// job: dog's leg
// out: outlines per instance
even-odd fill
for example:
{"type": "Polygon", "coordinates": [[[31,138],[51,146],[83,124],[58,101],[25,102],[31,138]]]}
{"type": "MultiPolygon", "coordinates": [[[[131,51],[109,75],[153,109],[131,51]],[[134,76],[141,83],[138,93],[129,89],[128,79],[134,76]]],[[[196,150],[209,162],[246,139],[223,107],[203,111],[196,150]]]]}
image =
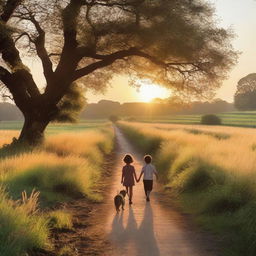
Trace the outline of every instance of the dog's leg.
{"type": "Polygon", "coordinates": [[[122,205],[122,210],[124,210],[124,206],[125,204],[123,200],[122,205]]]}

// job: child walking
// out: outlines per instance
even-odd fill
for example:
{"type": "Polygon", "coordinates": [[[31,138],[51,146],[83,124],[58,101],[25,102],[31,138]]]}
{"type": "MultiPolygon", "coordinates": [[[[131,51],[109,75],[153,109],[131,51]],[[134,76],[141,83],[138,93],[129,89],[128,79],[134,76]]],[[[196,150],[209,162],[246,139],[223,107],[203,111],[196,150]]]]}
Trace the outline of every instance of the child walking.
{"type": "Polygon", "coordinates": [[[124,161],[126,165],[124,167],[123,165],[122,173],[121,184],[126,187],[126,190],[129,197],[129,204],[132,204],[133,191],[133,187],[135,184],[134,178],[137,182],[137,178],[134,166],[130,164],[133,163],[133,159],[131,155],[127,154],[124,158],[123,161],[124,161]]]}
{"type": "Polygon", "coordinates": [[[140,180],[142,175],[144,175],[143,177],[144,189],[147,201],[150,201],[150,194],[153,188],[153,174],[157,177],[157,172],[154,166],[151,164],[152,158],[150,155],[145,155],[147,156],[144,156],[145,165],[143,166],[142,170],[138,179],[138,183],[140,180]]]}

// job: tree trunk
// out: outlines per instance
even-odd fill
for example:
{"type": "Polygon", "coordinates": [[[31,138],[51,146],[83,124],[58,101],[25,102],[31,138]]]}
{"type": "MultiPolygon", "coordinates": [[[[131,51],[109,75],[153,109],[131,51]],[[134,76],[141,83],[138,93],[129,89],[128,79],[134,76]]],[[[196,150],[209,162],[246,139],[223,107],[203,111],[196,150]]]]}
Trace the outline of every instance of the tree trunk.
{"type": "Polygon", "coordinates": [[[51,120],[38,120],[34,119],[31,117],[25,117],[24,125],[23,126],[22,130],[18,139],[19,142],[29,144],[27,145],[35,146],[42,143],[44,138],[44,132],[46,128],[50,121],[51,120]]]}

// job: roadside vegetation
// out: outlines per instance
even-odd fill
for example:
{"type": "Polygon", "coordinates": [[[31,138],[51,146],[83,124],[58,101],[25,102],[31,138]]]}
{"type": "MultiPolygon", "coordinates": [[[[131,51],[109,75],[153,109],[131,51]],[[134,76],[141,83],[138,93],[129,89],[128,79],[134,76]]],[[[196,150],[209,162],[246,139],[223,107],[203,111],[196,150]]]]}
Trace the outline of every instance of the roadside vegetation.
{"type": "MultiPolygon", "coordinates": [[[[72,229],[72,214],[56,207],[60,203],[66,202],[73,199],[84,197],[94,201],[100,201],[102,196],[94,191],[95,185],[101,176],[104,157],[112,151],[114,133],[110,126],[106,125],[104,128],[100,126],[96,129],[89,129],[84,132],[65,132],[54,135],[48,136],[44,144],[36,149],[28,151],[24,150],[18,154],[8,156],[3,148],[0,164],[0,256],[19,256],[37,249],[44,249],[48,250],[52,248],[49,238],[52,229],[72,229]]],[[[15,136],[15,131],[2,131],[1,146],[11,141],[11,137],[15,136]]]]}
{"type": "Polygon", "coordinates": [[[255,231],[256,227],[256,175],[255,171],[256,157],[255,153],[256,131],[252,129],[225,127],[193,126],[120,122],[121,129],[137,148],[146,154],[150,153],[154,155],[154,161],[159,172],[159,180],[165,187],[167,193],[178,200],[185,211],[193,214],[200,224],[223,237],[223,242],[224,254],[230,256],[246,255],[251,256],[256,254],[256,235],[255,231]]]}

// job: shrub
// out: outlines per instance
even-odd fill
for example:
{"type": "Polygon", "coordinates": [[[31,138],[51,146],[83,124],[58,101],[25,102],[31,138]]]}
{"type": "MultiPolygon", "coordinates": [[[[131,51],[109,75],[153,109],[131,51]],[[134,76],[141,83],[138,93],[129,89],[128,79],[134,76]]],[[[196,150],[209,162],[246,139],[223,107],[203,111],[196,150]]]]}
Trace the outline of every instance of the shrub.
{"type": "Polygon", "coordinates": [[[208,125],[221,125],[221,120],[218,116],[211,114],[207,115],[203,115],[201,118],[201,124],[208,125]]]}
{"type": "Polygon", "coordinates": [[[114,123],[115,123],[121,119],[119,117],[115,115],[111,115],[110,117],[109,115],[109,120],[114,123]]]}

